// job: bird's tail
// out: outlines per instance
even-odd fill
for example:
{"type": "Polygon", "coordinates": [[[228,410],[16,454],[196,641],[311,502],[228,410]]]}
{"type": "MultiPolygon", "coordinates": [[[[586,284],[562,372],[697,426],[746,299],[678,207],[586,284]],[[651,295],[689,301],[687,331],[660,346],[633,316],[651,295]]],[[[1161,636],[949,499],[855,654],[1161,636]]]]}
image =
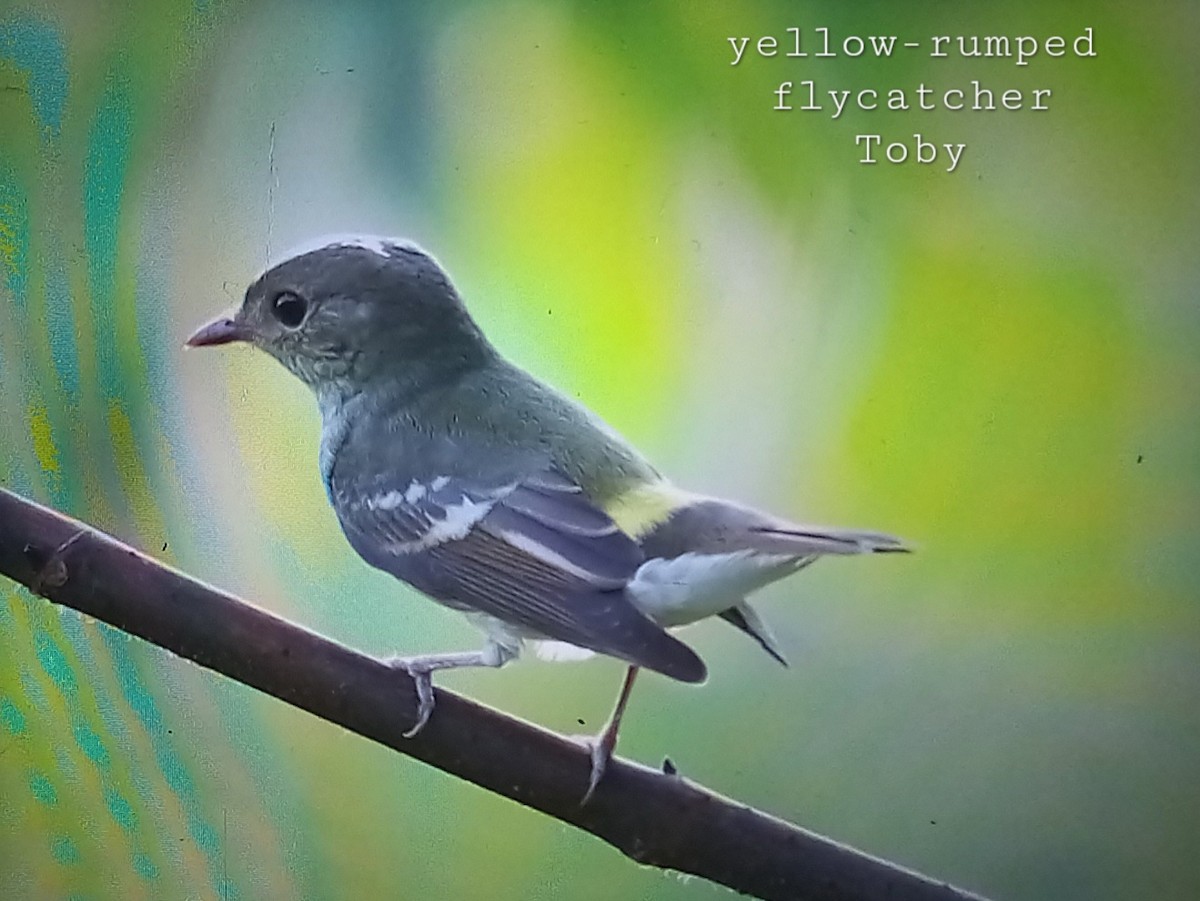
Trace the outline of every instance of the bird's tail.
{"type": "Polygon", "coordinates": [[[744,551],[760,554],[800,558],[824,555],[907,552],[909,548],[903,541],[893,536],[875,531],[797,524],[748,507],[722,500],[699,497],[676,508],[668,518],[640,537],[639,541],[647,559],[658,557],[669,560],[688,554],[724,555],[744,551]]]}
{"type": "Polygon", "coordinates": [[[748,531],[757,538],[753,542],[757,550],[767,553],[780,553],[802,555],[882,553],[907,553],[912,550],[905,542],[895,536],[872,531],[779,523],[775,524],[751,526],[748,531]]]}

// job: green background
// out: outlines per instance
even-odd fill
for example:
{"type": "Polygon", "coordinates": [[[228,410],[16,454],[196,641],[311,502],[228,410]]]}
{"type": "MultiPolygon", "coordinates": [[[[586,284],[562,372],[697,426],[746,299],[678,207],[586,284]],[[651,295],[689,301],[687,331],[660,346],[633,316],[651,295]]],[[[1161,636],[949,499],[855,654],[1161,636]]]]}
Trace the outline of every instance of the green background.
{"type": "MultiPolygon", "coordinates": [[[[760,604],[793,664],[784,671],[724,623],[703,623],[685,633],[710,663],[710,682],[697,689],[649,676],[635,693],[621,751],[650,764],[669,754],[686,776],[831,836],[1005,900],[1199,897],[1200,579],[1200,363],[1197,10],[1195,4],[741,3],[421,3],[155,2],[0,4],[0,482],[97,524],[190,572],[374,654],[469,648],[478,640],[466,623],[362,564],[343,541],[316,474],[317,413],[304,388],[262,354],[180,350],[191,328],[237,300],[269,255],[322,232],[411,235],[441,257],[492,339],[518,361],[597,410],[681,483],[805,520],[892,530],[920,547],[911,558],[832,560],[763,593],[760,604]],[[820,88],[984,86],[1054,91],[1049,112],[773,113],[775,85],[812,78],[820,88]],[[789,26],[923,42],[895,59],[732,59],[728,36],[785,35],[789,26]],[[1096,58],[929,59],[931,34],[1077,35],[1094,27],[1096,58]],[[856,133],[968,143],[960,168],[857,164],[856,133]]],[[[725,890],[638,867],[601,843],[3,584],[0,588],[0,895],[7,899],[722,898],[725,890]]],[[[608,712],[621,667],[604,660],[450,675],[445,685],[558,730],[594,729],[608,712]]]]}

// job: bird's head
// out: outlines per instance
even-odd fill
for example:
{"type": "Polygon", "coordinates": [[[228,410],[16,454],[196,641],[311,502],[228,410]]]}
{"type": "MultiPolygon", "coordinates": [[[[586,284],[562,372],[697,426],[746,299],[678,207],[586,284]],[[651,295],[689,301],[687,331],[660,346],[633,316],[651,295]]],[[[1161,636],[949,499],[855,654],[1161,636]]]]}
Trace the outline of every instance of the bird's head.
{"type": "Polygon", "coordinates": [[[316,391],[347,385],[358,388],[380,379],[416,384],[468,370],[489,360],[494,352],[466,310],[447,274],[429,254],[410,242],[395,238],[323,238],[315,248],[294,253],[262,274],[247,290],[241,307],[206,324],[186,341],[190,348],[244,341],[266,351],[316,391]]]}

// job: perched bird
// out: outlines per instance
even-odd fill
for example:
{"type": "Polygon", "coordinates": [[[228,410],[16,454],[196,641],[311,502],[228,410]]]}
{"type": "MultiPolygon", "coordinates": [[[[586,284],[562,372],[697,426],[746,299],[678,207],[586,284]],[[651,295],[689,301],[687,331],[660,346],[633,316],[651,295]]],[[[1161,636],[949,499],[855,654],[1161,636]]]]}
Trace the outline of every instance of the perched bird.
{"type": "Polygon", "coordinates": [[[409,737],[423,729],[434,708],[431,673],[462,666],[498,667],[517,657],[527,640],[554,656],[598,651],[630,664],[613,715],[590,746],[592,767],[585,803],[604,774],[637,671],[644,667],[693,684],[707,678],[703,660],[667,630],[716,615],[752,637],[776,660],[785,661],[770,632],[746,599],[751,592],[803,568],[820,556],[905,551],[898,539],[874,532],[800,525],[733,503],[678,489],[598,417],[503,358],[475,324],[447,274],[429,254],[404,239],[335,237],[289,257],[260,276],[248,289],[239,309],[202,327],[186,342],[193,347],[245,341],[269,353],[314,391],[323,423],[318,461],[329,498],[350,544],[367,561],[471,619],[486,635],[483,649],[394,659],[392,663],[416,682],[420,711],[409,737]]]}

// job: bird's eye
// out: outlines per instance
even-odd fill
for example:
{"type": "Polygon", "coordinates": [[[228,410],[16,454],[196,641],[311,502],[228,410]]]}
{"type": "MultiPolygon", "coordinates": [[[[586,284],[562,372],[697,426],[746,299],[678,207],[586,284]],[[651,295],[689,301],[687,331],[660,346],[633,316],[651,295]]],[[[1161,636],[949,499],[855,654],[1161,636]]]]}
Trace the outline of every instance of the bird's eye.
{"type": "Polygon", "coordinates": [[[293,292],[284,291],[274,297],[271,304],[271,311],[274,317],[287,328],[294,329],[299,327],[304,320],[308,307],[307,301],[293,292]]]}

